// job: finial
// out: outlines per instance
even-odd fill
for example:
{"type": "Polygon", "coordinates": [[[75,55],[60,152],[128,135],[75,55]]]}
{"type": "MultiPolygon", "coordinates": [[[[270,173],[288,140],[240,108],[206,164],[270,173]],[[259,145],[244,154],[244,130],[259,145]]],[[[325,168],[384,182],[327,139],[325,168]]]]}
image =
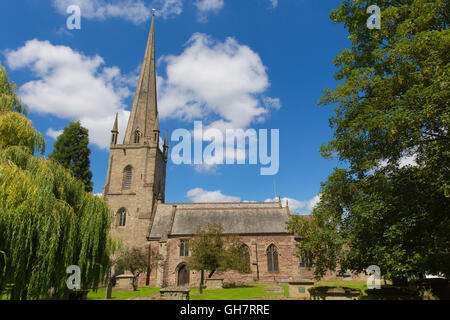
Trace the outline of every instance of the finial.
{"type": "Polygon", "coordinates": [[[155,16],[156,11],[157,10],[153,8],[152,11],[152,16],[155,16]]]}

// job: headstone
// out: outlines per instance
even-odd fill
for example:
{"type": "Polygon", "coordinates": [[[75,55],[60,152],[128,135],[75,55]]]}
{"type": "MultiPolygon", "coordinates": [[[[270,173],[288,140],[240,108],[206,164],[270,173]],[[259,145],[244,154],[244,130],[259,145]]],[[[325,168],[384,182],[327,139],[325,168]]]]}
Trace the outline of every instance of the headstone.
{"type": "Polygon", "coordinates": [[[225,279],[206,279],[205,282],[207,291],[208,290],[218,290],[223,289],[223,280],[225,279]]]}
{"type": "Polygon", "coordinates": [[[189,300],[189,297],[190,289],[185,287],[168,287],[160,290],[160,298],[164,300],[189,300]]]}

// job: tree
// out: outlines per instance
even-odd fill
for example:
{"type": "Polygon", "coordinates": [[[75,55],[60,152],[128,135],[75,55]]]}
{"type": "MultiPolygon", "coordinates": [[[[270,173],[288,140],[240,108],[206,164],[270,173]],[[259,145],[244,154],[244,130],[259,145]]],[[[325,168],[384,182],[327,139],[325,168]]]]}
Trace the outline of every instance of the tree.
{"type": "Polygon", "coordinates": [[[335,79],[342,82],[334,91],[326,89],[319,105],[336,105],[335,114],[330,120],[331,127],[335,129],[334,139],[321,147],[322,155],[327,158],[335,156],[348,167],[335,170],[322,185],[320,202],[314,211],[312,221],[296,218],[290,225],[291,230],[305,235],[299,246],[299,255],[311,249],[318,278],[327,270],[339,266],[359,273],[372,264],[380,266],[383,276],[394,278],[407,275],[422,276],[426,273],[450,275],[450,223],[448,214],[450,191],[450,177],[448,165],[450,161],[450,140],[449,136],[450,66],[449,62],[450,37],[447,0],[426,0],[376,1],[381,10],[381,29],[369,30],[366,25],[368,16],[366,10],[373,2],[359,0],[355,1],[345,0],[329,17],[336,23],[343,23],[348,30],[353,48],[342,51],[333,62],[338,69],[335,79]]]}
{"type": "Polygon", "coordinates": [[[90,161],[89,156],[91,152],[88,146],[89,143],[88,132],[87,128],[82,127],[79,121],[75,122],[71,122],[68,126],[64,128],[64,132],[58,137],[56,142],[55,142],[53,151],[49,157],[60,163],[64,167],[71,170],[74,176],[79,179],[84,183],[87,192],[91,192],[93,185],[91,181],[92,173],[90,170],[90,161]]]}
{"type": "Polygon", "coordinates": [[[104,200],[84,191],[84,185],[73,177],[70,172],[54,161],[32,156],[35,151],[43,152],[45,145],[42,135],[33,128],[31,121],[27,119],[25,109],[15,95],[15,84],[4,82],[9,81],[4,68],[0,66],[0,134],[0,154],[0,296],[6,287],[12,287],[11,299],[46,299],[52,287],[55,298],[62,298],[66,289],[67,267],[73,265],[80,266],[81,289],[96,288],[103,278],[110,254],[106,247],[112,215],[104,200]]]}
{"type": "Polygon", "coordinates": [[[155,252],[151,251],[149,257],[149,253],[137,247],[133,247],[128,249],[124,249],[119,256],[116,263],[116,267],[118,270],[129,271],[133,274],[134,277],[133,288],[135,292],[137,289],[138,278],[141,273],[146,272],[151,272],[157,261],[155,252]]]}
{"type": "Polygon", "coordinates": [[[250,269],[243,245],[237,236],[223,235],[223,229],[220,225],[214,224],[207,224],[204,228],[200,228],[189,242],[189,246],[191,254],[187,262],[187,270],[199,270],[201,274],[201,279],[199,285],[199,293],[202,294],[202,288],[204,275],[204,271],[210,271],[208,278],[211,278],[216,271],[220,271],[235,270],[241,272],[249,273],[250,269]]]}

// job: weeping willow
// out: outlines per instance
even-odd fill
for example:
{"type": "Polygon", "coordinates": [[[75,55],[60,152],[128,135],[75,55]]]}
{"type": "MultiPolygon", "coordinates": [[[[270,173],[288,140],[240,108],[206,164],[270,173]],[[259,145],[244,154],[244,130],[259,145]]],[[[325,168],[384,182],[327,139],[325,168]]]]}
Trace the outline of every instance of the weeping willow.
{"type": "Polygon", "coordinates": [[[13,284],[13,289],[11,295],[11,299],[47,299],[49,289],[53,287],[55,296],[61,298],[64,294],[67,279],[66,268],[71,265],[78,265],[81,270],[81,280],[82,288],[96,288],[104,277],[108,263],[109,255],[106,245],[111,218],[109,210],[104,200],[85,192],[82,182],[76,180],[69,172],[54,161],[32,157],[24,147],[9,147],[0,151],[0,250],[5,254],[0,254],[0,291],[8,284],[13,284]]]}
{"type": "Polygon", "coordinates": [[[7,73],[0,62],[0,300],[6,288],[12,288],[10,295],[11,299],[46,299],[51,288],[55,298],[63,298],[67,286],[66,281],[69,275],[65,273],[68,266],[77,265],[81,268],[81,289],[97,288],[103,279],[110,266],[111,240],[108,236],[111,220],[111,213],[103,199],[85,192],[84,184],[72,176],[71,172],[52,160],[32,156],[37,152],[43,153],[45,149],[45,140],[26,116],[29,113],[16,94],[17,86],[9,80],[7,73]]]}
{"type": "Polygon", "coordinates": [[[108,236],[111,220],[111,213],[103,199],[85,192],[83,183],[74,178],[70,172],[54,161],[32,156],[35,150],[43,151],[44,143],[41,135],[33,129],[30,121],[17,112],[2,112],[0,116],[0,296],[6,287],[12,286],[11,299],[46,299],[52,287],[55,298],[62,298],[65,292],[67,279],[66,268],[71,265],[79,265],[81,272],[81,288],[96,288],[104,278],[109,263],[108,236]]]}

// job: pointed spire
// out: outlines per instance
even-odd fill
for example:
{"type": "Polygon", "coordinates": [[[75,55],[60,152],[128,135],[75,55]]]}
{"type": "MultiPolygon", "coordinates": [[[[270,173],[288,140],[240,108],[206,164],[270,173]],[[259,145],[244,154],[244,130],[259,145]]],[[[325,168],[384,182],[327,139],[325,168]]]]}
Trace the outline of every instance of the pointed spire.
{"type": "Polygon", "coordinates": [[[142,132],[144,140],[153,139],[154,135],[153,132],[158,125],[157,122],[157,116],[158,112],[157,107],[156,77],[155,60],[155,16],[153,15],[145,54],[138,82],[128,123],[124,139],[124,144],[131,144],[133,141],[134,132],[138,129],[142,132]]]}
{"type": "Polygon", "coordinates": [[[114,122],[113,129],[111,131],[112,135],[111,136],[111,143],[112,145],[116,145],[117,144],[118,132],[119,134],[118,127],[118,113],[116,113],[115,121],[114,122]]]}
{"type": "Polygon", "coordinates": [[[110,132],[114,133],[118,133],[118,113],[116,113],[115,121],[113,127],[112,131],[110,132]]]}

